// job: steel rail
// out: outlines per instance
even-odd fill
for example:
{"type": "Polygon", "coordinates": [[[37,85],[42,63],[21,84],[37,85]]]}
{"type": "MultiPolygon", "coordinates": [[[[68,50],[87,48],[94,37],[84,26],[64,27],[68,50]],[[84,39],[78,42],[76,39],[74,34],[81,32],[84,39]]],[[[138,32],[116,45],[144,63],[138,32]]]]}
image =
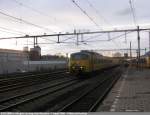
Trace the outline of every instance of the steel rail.
{"type": "MultiPolygon", "coordinates": [[[[75,105],[73,104],[80,103],[80,100],[84,99],[84,98],[90,94],[95,91],[95,89],[99,88],[99,87],[103,88],[103,84],[104,86],[110,79],[110,82],[107,86],[105,92],[103,92],[103,95],[105,95],[108,90],[109,88],[110,90],[110,84],[115,83],[113,82],[114,78],[114,75],[110,76],[112,77],[109,76],[104,80],[102,82],[98,82],[95,86],[88,90],[79,97],[71,102],[70,102],[65,106],[63,106],[60,110],[59,108],[58,112],[69,112],[70,110],[70,108],[76,108],[73,106],[75,105]]],[[[95,104],[90,108],[88,108],[90,109],[86,111],[89,111],[93,110],[93,109],[97,103],[95,104]]],[[[80,105],[78,104],[79,106],[80,108],[80,105]]],[[[77,111],[80,112],[82,111],[77,111]]],[[[114,74],[116,74],[115,72],[114,74]]],[[[73,112],[75,112],[74,110],[73,112]]]]}
{"type": "Polygon", "coordinates": [[[60,83],[58,83],[54,85],[39,89],[40,90],[37,90],[30,92],[20,95],[16,95],[13,97],[8,98],[10,99],[2,100],[0,102],[1,104],[0,111],[6,111],[16,107],[17,106],[21,105],[22,104],[27,103],[42,97],[46,95],[51,94],[63,89],[68,87],[74,84],[77,84],[78,83],[77,79],[72,79],[74,80],[69,80],[64,82],[64,81],[60,83]],[[40,93],[44,90],[48,90],[49,91],[42,93],[44,94],[40,93]],[[16,98],[16,102],[15,103],[11,103],[12,100],[15,100],[16,98]],[[55,90],[55,87],[59,87],[57,88],[55,90]],[[31,96],[30,99],[28,96],[31,96]],[[27,97],[26,99],[25,96],[27,96],[27,97]],[[37,95],[34,94],[37,93],[37,95]],[[51,90],[49,89],[52,88],[51,90]],[[9,103],[10,100],[10,105],[9,103]],[[22,99],[19,99],[20,98],[22,99]]]}
{"type": "Polygon", "coordinates": [[[25,81],[20,82],[15,84],[12,84],[0,87],[0,93],[6,92],[19,89],[25,87],[27,87],[35,85],[42,83],[45,83],[50,81],[51,79],[51,81],[54,80],[62,78],[65,78],[69,75],[63,76],[59,76],[61,75],[65,75],[65,73],[61,73],[63,74],[60,74],[56,76],[56,75],[53,77],[49,76],[51,77],[47,76],[39,76],[38,79],[36,75],[36,79],[35,77],[33,81],[33,78],[29,79],[25,81]]]}
{"type": "Polygon", "coordinates": [[[12,80],[14,80],[14,81],[18,79],[21,79],[33,76],[35,76],[35,77],[39,75],[47,75],[60,73],[67,72],[67,70],[63,70],[65,71],[59,71],[48,73],[43,73],[37,74],[25,75],[26,76],[23,75],[18,77],[18,76],[14,78],[4,78],[0,79],[0,83],[5,82],[12,80]]]}

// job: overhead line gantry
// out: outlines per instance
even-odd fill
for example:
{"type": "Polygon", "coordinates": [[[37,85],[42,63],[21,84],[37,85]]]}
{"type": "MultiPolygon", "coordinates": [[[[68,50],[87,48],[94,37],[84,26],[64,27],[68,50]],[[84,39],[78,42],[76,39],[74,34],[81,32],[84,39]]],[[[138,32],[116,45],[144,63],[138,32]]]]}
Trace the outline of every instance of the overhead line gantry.
{"type": "MultiPolygon", "coordinates": [[[[19,39],[28,38],[32,38],[36,39],[33,41],[37,41],[38,38],[47,37],[57,37],[58,40],[57,43],[61,43],[60,38],[62,36],[70,36],[74,35],[77,36],[77,42],[79,42],[78,38],[80,34],[81,35],[87,35],[91,34],[106,33],[120,33],[124,32],[126,36],[127,32],[137,32],[138,47],[137,52],[138,50],[138,59],[140,59],[140,31],[146,31],[146,30],[150,31],[150,28],[139,28],[139,26],[136,27],[138,28],[130,29],[122,29],[118,30],[120,29],[113,30],[109,30],[103,31],[105,30],[99,31],[95,31],[85,32],[81,32],[65,33],[52,34],[36,35],[27,35],[18,37],[14,37],[0,38],[0,40],[11,39],[19,39]]],[[[108,41],[112,40],[114,39],[111,39],[108,41]]]]}
{"type": "Polygon", "coordinates": [[[24,38],[33,38],[38,37],[36,38],[41,37],[57,37],[64,36],[79,35],[86,35],[91,34],[106,33],[114,33],[129,32],[135,32],[140,31],[138,32],[143,31],[150,30],[150,28],[139,28],[135,29],[122,29],[120,30],[116,29],[118,30],[113,30],[101,31],[97,31],[83,32],[79,32],[69,33],[65,33],[51,34],[36,35],[28,35],[16,37],[6,37],[0,38],[0,40],[7,39],[18,39],[21,38],[19,39],[24,38]]]}

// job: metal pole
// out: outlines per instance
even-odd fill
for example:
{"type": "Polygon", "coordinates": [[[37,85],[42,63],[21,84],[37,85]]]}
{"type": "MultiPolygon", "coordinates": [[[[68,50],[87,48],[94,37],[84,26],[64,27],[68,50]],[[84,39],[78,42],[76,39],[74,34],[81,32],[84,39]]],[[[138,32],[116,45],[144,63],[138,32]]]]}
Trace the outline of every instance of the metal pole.
{"type": "Polygon", "coordinates": [[[27,56],[28,65],[28,69],[27,69],[29,73],[30,69],[30,65],[29,61],[30,61],[29,53],[28,51],[27,56]]]}
{"type": "Polygon", "coordinates": [[[60,37],[59,39],[60,36],[58,34],[58,39],[57,43],[60,43],[60,37]]]}
{"type": "Polygon", "coordinates": [[[77,43],[75,44],[79,45],[79,34],[77,34],[77,43]]]}
{"type": "Polygon", "coordinates": [[[137,32],[138,44],[138,67],[140,67],[140,33],[139,26],[137,26],[137,32]]]}
{"type": "Polygon", "coordinates": [[[130,43],[130,60],[132,57],[132,51],[131,40],[130,43]]]}
{"type": "Polygon", "coordinates": [[[125,42],[127,45],[127,34],[125,30],[125,42]]]}
{"type": "Polygon", "coordinates": [[[36,36],[36,47],[38,44],[38,38],[36,36]]]}
{"type": "Polygon", "coordinates": [[[140,59],[140,35],[139,26],[137,26],[137,30],[138,40],[138,59],[140,59]]]}
{"type": "Polygon", "coordinates": [[[83,34],[81,34],[81,42],[84,42],[83,38],[83,34]]]}
{"type": "Polygon", "coordinates": [[[150,31],[149,33],[149,52],[150,50],[150,31]]]}
{"type": "Polygon", "coordinates": [[[147,50],[145,47],[145,53],[146,55],[146,50],[147,50]]]}
{"type": "Polygon", "coordinates": [[[139,62],[138,57],[138,50],[136,50],[136,55],[137,53],[136,57],[137,55],[136,60],[136,67],[138,67],[138,60],[139,62]]]}
{"type": "Polygon", "coordinates": [[[34,48],[35,46],[35,36],[34,38],[34,48]]]}

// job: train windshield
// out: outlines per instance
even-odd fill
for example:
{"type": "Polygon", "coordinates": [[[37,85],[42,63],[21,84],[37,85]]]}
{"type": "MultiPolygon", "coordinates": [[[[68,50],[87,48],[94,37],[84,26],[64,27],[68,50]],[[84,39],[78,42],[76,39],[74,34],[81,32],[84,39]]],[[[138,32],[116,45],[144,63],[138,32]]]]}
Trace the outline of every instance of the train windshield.
{"type": "Polygon", "coordinates": [[[74,60],[81,60],[82,59],[83,60],[88,59],[88,55],[84,54],[75,54],[71,55],[71,58],[74,60]]]}

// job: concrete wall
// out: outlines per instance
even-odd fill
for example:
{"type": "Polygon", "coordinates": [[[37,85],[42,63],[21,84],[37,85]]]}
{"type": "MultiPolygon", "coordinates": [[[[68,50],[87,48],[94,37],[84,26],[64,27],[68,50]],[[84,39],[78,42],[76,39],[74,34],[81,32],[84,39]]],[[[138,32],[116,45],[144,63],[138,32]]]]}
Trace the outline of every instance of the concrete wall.
{"type": "Polygon", "coordinates": [[[60,60],[46,61],[28,61],[28,57],[27,53],[17,50],[0,49],[0,74],[14,73],[16,72],[31,71],[29,72],[36,71],[49,70],[60,69],[67,68],[67,61],[63,60],[65,61],[60,60]]]}
{"type": "Polygon", "coordinates": [[[14,73],[15,72],[28,71],[32,72],[33,71],[38,71],[47,70],[62,69],[67,68],[67,61],[4,61],[0,60],[0,74],[14,73]]]}
{"type": "Polygon", "coordinates": [[[59,61],[24,61],[23,63],[25,67],[25,70],[28,71],[34,71],[47,70],[51,70],[60,69],[67,68],[67,64],[68,66],[67,61],[61,61],[57,60],[59,61]]]}

